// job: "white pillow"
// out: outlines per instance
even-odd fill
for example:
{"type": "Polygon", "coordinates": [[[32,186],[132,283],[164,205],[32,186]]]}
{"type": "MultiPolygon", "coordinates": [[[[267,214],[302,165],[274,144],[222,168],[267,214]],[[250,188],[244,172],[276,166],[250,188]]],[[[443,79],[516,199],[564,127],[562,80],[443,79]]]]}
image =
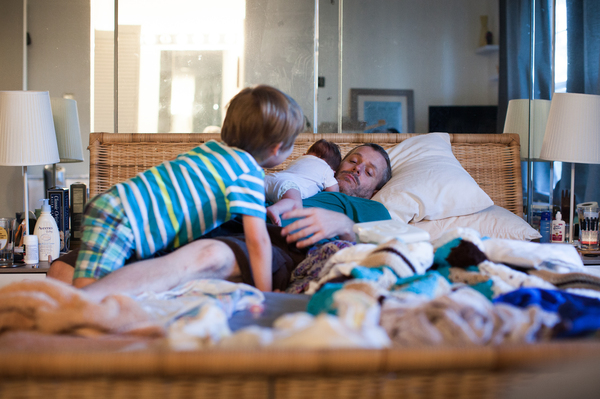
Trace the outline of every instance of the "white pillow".
{"type": "Polygon", "coordinates": [[[471,228],[479,232],[482,237],[487,237],[503,239],[528,240],[536,239],[541,237],[540,233],[529,225],[525,220],[511,212],[499,206],[494,205],[484,210],[470,215],[453,217],[431,221],[425,220],[412,224],[430,233],[431,241],[433,241],[440,237],[444,232],[460,227],[466,227],[471,228]]]}
{"type": "Polygon", "coordinates": [[[409,138],[388,150],[392,167],[392,178],[372,199],[385,205],[393,218],[407,223],[411,221],[434,220],[470,214],[490,207],[494,203],[461,165],[452,152],[449,135],[445,133],[430,133],[409,138]]]}

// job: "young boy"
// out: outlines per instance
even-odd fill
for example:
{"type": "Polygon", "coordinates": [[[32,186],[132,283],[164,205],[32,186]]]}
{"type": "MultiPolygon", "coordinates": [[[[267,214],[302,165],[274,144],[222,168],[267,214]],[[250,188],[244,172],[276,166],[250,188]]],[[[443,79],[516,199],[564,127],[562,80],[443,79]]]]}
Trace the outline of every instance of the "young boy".
{"type": "Polygon", "coordinates": [[[304,117],[301,109],[293,99],[275,88],[263,85],[242,90],[230,101],[221,132],[221,142],[211,140],[172,160],[151,168],[95,197],[87,206],[82,224],[82,241],[74,274],[74,286],[83,287],[123,266],[128,258],[147,259],[164,250],[173,250],[190,242],[236,216],[241,214],[245,234],[248,238],[249,257],[254,280],[258,290],[272,291],[271,262],[271,246],[265,224],[264,173],[263,168],[273,167],[284,161],[290,155],[296,137],[304,127],[304,117]]]}
{"type": "Polygon", "coordinates": [[[281,226],[280,215],[285,212],[302,207],[302,199],[310,197],[321,191],[339,191],[337,182],[334,175],[341,161],[341,154],[338,146],[334,143],[321,139],[313,144],[308,150],[306,154],[291,163],[285,171],[273,173],[265,176],[265,193],[267,202],[274,203],[267,210],[267,215],[274,224],[281,226]]]}

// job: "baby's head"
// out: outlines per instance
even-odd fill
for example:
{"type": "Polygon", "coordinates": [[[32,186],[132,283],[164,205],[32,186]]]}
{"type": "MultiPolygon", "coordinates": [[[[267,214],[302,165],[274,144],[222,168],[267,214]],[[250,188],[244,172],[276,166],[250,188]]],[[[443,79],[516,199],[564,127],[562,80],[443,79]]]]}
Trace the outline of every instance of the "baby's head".
{"type": "Polygon", "coordinates": [[[312,155],[322,159],[335,171],[336,171],[340,164],[341,160],[341,153],[338,145],[332,142],[322,139],[314,143],[307,151],[307,155],[312,155]]]}
{"type": "Polygon", "coordinates": [[[221,131],[221,138],[227,145],[243,149],[252,155],[259,163],[269,156],[270,149],[276,145],[282,143],[280,151],[286,151],[292,147],[297,136],[304,128],[304,117],[301,109],[294,99],[276,88],[265,85],[242,89],[229,103],[221,131]]]}

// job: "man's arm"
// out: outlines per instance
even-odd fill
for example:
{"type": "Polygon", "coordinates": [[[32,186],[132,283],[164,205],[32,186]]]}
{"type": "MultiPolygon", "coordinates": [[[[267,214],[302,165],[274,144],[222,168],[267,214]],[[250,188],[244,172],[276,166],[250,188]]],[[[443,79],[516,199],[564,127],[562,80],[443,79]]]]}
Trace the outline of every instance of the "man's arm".
{"type": "Polygon", "coordinates": [[[272,256],[271,243],[267,231],[264,219],[253,216],[243,215],[243,224],[249,256],[250,264],[254,282],[256,287],[263,292],[268,292],[272,291],[272,256]]]}
{"type": "Polygon", "coordinates": [[[282,229],[281,234],[286,237],[288,243],[297,242],[297,247],[302,248],[310,246],[323,239],[328,239],[337,236],[344,240],[355,241],[356,237],[353,231],[354,222],[346,215],[338,212],[316,207],[312,207],[293,210],[282,215],[283,219],[300,218],[289,225],[282,229]],[[304,238],[310,235],[310,237],[304,238]]]}

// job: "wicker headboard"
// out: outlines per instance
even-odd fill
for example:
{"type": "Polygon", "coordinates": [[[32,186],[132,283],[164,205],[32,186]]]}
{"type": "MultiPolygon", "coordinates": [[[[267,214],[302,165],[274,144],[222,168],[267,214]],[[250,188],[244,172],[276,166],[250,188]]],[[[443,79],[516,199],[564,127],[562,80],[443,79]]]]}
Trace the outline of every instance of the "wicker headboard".
{"type": "MultiPolygon", "coordinates": [[[[113,185],[166,160],[172,159],[203,142],[213,139],[219,139],[219,134],[187,133],[157,134],[125,133],[91,133],[90,138],[90,196],[103,192],[113,185]]],[[[523,214],[522,184],[521,177],[519,136],[515,134],[450,134],[453,152],[462,165],[496,204],[509,210],[519,216],[523,214]]],[[[318,134],[302,133],[297,139],[293,153],[285,163],[267,171],[283,170],[293,159],[305,153],[312,143],[320,139],[325,139],[338,143],[343,154],[361,143],[375,142],[387,149],[417,134],[393,134],[389,133],[359,134],[318,134]]]]}

